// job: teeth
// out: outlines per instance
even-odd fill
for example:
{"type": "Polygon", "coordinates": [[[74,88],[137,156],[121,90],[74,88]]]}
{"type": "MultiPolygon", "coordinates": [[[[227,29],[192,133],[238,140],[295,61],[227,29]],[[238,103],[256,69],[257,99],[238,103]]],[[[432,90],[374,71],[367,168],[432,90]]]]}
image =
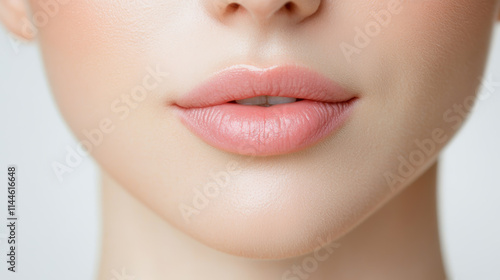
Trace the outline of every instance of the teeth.
{"type": "Polygon", "coordinates": [[[291,103],[296,101],[296,98],[285,97],[269,96],[256,96],[258,97],[246,98],[248,99],[235,100],[236,103],[244,105],[256,105],[263,106],[267,107],[273,105],[291,103]]]}
{"type": "Polygon", "coordinates": [[[254,97],[245,99],[237,100],[236,99],[236,103],[244,105],[262,105],[267,103],[267,99],[266,96],[258,96],[254,97]]]}
{"type": "Polygon", "coordinates": [[[295,102],[296,100],[296,98],[285,97],[269,96],[267,98],[267,103],[271,105],[283,104],[295,102]]]}

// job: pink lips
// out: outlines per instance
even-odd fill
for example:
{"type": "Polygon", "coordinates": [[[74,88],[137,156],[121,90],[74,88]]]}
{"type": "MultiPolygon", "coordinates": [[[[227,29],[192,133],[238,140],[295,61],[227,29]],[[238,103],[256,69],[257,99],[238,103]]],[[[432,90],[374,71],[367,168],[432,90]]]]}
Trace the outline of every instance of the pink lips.
{"type": "Polygon", "coordinates": [[[181,120],[191,131],[212,146],[226,151],[244,155],[254,155],[261,156],[285,154],[301,150],[318,142],[340,127],[345,121],[357,98],[354,94],[344,89],[332,81],[309,69],[297,66],[284,66],[262,69],[250,66],[235,66],[221,71],[177,101],[176,108],[181,120]],[[227,103],[232,101],[261,95],[291,97],[303,100],[292,103],[275,105],[268,107],[227,103]]]}

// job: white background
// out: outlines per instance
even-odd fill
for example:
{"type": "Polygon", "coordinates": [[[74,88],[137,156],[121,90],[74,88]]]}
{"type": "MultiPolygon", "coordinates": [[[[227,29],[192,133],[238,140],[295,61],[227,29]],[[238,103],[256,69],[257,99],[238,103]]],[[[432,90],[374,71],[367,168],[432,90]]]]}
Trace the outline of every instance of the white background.
{"type": "MultiPolygon", "coordinates": [[[[17,52],[3,28],[0,33],[0,279],[46,280],[92,280],[98,261],[99,245],[99,199],[97,169],[93,160],[89,158],[60,184],[50,167],[53,161],[63,162],[66,146],[75,147],[76,143],[60,116],[48,89],[36,44],[18,46],[17,52]],[[17,164],[19,189],[18,200],[19,231],[18,274],[7,273],[5,260],[7,245],[5,238],[7,231],[6,224],[7,200],[6,169],[9,164],[17,164]]],[[[498,85],[487,99],[478,101],[471,118],[445,151],[441,167],[440,214],[443,245],[450,279],[468,279],[479,280],[500,279],[500,89],[498,85]]],[[[500,26],[497,25],[487,73],[493,81],[500,82],[500,26]]]]}

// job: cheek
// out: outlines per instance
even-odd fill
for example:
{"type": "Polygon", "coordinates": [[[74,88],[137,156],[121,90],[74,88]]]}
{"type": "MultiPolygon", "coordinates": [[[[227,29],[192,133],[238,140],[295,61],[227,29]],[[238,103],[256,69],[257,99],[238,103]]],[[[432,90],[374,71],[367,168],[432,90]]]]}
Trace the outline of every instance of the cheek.
{"type": "MultiPolygon", "coordinates": [[[[148,187],[170,185],[174,184],[176,176],[181,176],[183,170],[171,166],[181,154],[196,160],[195,155],[176,146],[182,139],[174,136],[178,127],[165,112],[165,105],[172,97],[165,92],[175,92],[170,67],[176,65],[165,63],[174,54],[157,34],[163,30],[175,30],[170,21],[174,21],[175,17],[168,18],[169,12],[165,13],[164,6],[176,10],[176,1],[161,1],[161,5],[155,5],[153,1],[83,1],[70,1],[58,7],[58,11],[45,26],[39,28],[39,40],[47,75],[56,101],[66,121],[83,146],[88,149],[101,166],[124,186],[148,202],[157,200],[165,194],[165,188],[148,191],[148,187]],[[166,170],[163,175],[157,176],[162,170],[166,170]],[[162,51],[158,51],[162,46],[166,47],[162,51]]],[[[33,0],[31,4],[34,13],[44,10],[38,1],[33,0]]],[[[180,194],[171,191],[169,197],[177,198],[180,194]]],[[[176,203],[171,202],[173,208],[170,212],[177,213],[176,203]]],[[[161,199],[162,204],[170,199],[161,199]]]]}
{"type": "MultiPolygon", "coordinates": [[[[131,1],[70,1],[66,4],[57,6],[57,12],[50,16],[48,23],[39,28],[39,40],[48,77],[55,97],[60,109],[76,134],[86,127],[96,127],[103,117],[117,117],[109,110],[117,99],[122,100],[139,85],[142,85],[152,69],[160,69],[167,74],[156,88],[147,88],[148,97],[138,102],[146,107],[167,104],[178,94],[187,90],[196,78],[193,69],[198,64],[209,65],[213,62],[206,59],[217,60],[226,52],[219,46],[208,45],[204,52],[200,52],[200,42],[221,42],[210,28],[194,19],[203,18],[203,11],[197,4],[171,0],[131,1]]],[[[44,12],[47,8],[40,5],[38,0],[31,2],[33,13],[44,12]]],[[[140,110],[139,117],[148,110],[140,110]]],[[[133,109],[139,106],[127,105],[133,109]]]]}
{"type": "MultiPolygon", "coordinates": [[[[108,113],[110,103],[138,82],[148,65],[147,46],[151,28],[138,18],[131,7],[120,5],[113,1],[70,1],[66,4],[57,6],[58,12],[51,17],[47,25],[39,28],[40,43],[48,75],[55,97],[65,117],[76,128],[95,125],[99,118],[108,113]]],[[[41,1],[33,1],[33,11],[44,11],[43,7],[36,4],[41,1]]],[[[129,1],[135,3],[140,1],[129,1]]]]}
{"type": "Polygon", "coordinates": [[[378,168],[379,177],[398,178],[390,183],[393,187],[404,187],[426,169],[437,156],[439,151],[452,137],[465,119],[474,101],[478,85],[481,79],[487,55],[496,1],[407,1],[402,5],[401,13],[394,17],[383,33],[373,39],[370,45],[364,49],[352,63],[359,70],[358,83],[363,87],[362,92],[366,93],[363,110],[365,119],[360,126],[359,131],[369,131],[373,136],[370,143],[378,149],[371,149],[372,156],[370,162],[380,162],[384,168],[378,168]]]}
{"type": "MultiPolygon", "coordinates": [[[[161,119],[157,115],[171,98],[167,93],[175,92],[170,67],[176,64],[163,63],[174,56],[170,46],[158,38],[164,38],[158,34],[167,29],[174,29],[172,22],[176,20],[175,16],[168,17],[171,13],[165,11],[165,6],[177,11],[176,1],[159,1],[161,5],[151,1],[70,1],[66,4],[58,6],[56,13],[45,26],[39,28],[39,40],[47,73],[55,98],[64,117],[77,137],[83,141],[91,142],[92,154],[101,164],[118,172],[129,161],[116,160],[121,156],[126,157],[123,151],[129,151],[128,157],[143,152],[139,146],[130,151],[131,144],[140,143],[149,135],[146,131],[155,131],[160,137],[163,130],[154,130],[159,126],[167,131],[170,127],[169,118],[161,119]],[[163,51],[157,51],[163,46],[163,51]]],[[[38,1],[32,1],[33,12],[43,11],[44,7],[40,6],[38,1]]],[[[147,159],[137,157],[138,162],[145,164],[147,159]]]]}
{"type": "Polygon", "coordinates": [[[408,118],[412,125],[405,122],[406,128],[410,127],[417,131],[428,133],[436,128],[443,128],[450,136],[455,133],[461,122],[466,118],[466,113],[460,113],[460,121],[452,121],[447,117],[450,110],[454,110],[457,104],[466,106],[470,110],[482,77],[488,51],[496,1],[427,1],[411,10],[412,18],[408,13],[408,19],[401,19],[401,27],[391,40],[394,44],[388,49],[393,55],[387,57],[388,64],[394,67],[396,71],[392,70],[393,78],[389,79],[392,98],[400,99],[399,114],[402,119],[408,118]]]}

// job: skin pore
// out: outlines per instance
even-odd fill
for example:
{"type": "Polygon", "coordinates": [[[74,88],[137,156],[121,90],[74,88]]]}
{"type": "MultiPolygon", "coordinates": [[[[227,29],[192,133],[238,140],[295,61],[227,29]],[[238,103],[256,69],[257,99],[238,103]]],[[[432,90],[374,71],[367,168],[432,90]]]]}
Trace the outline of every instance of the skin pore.
{"type": "MultiPolygon", "coordinates": [[[[75,135],[100,166],[102,174],[103,237],[98,279],[109,280],[124,272],[138,279],[407,279],[445,279],[438,238],[435,198],[437,157],[465,120],[483,73],[493,26],[499,10],[499,0],[414,0],[335,0],[237,0],[167,0],[125,1],[84,0],[76,1],[0,0],[0,19],[11,32],[25,39],[36,39],[39,44],[49,82],[62,115],[75,135]],[[242,64],[262,68],[291,64],[307,67],[335,81],[356,94],[358,101],[350,117],[340,129],[315,145],[294,153],[265,157],[254,157],[221,151],[209,145],[190,132],[175,115],[173,108],[181,97],[220,70],[242,64]],[[212,183],[218,184],[217,194],[201,199],[205,187],[212,183]]],[[[55,169],[58,176],[72,176],[63,169],[55,169]]]]}

